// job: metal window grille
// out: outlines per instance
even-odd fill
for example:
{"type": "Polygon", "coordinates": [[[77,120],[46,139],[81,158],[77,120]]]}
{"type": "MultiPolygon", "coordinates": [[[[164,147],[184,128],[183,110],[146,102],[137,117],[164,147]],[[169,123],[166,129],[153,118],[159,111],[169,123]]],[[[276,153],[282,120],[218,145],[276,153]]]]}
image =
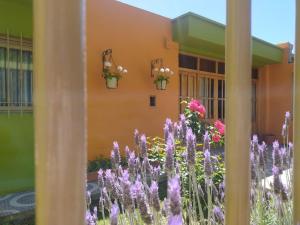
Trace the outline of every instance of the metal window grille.
{"type": "Polygon", "coordinates": [[[7,33],[8,34],[0,34],[0,111],[8,112],[15,112],[32,111],[33,97],[33,75],[32,62],[33,64],[32,55],[32,40],[23,38],[21,34],[20,37],[15,37],[11,36],[7,33]]]}

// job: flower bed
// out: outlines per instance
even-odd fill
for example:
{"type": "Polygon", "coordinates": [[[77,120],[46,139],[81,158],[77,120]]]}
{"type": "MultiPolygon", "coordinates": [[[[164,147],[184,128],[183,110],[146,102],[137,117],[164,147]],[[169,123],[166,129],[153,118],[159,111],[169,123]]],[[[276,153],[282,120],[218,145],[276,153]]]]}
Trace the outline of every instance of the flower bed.
{"type": "MultiPolygon", "coordinates": [[[[99,207],[90,211],[91,207],[88,193],[88,198],[86,224],[97,224],[99,214],[102,219],[108,217],[111,225],[122,224],[138,225],[147,224],[167,224],[171,225],[188,224],[200,224],[209,225],[224,224],[224,199],[225,195],[224,172],[224,167],[220,157],[211,155],[211,143],[215,143],[213,136],[216,132],[219,136],[223,133],[224,124],[214,124],[214,131],[204,132],[202,139],[203,143],[197,143],[197,137],[194,133],[191,124],[185,116],[181,115],[180,120],[175,123],[167,119],[164,129],[165,139],[156,138],[149,139],[135,131],[134,136],[136,147],[133,151],[125,148],[126,162],[125,166],[121,166],[121,158],[118,143],[114,142],[111,154],[111,161],[112,169],[98,170],[98,183],[100,191],[99,207]],[[165,176],[165,182],[161,177],[165,176]]],[[[267,146],[263,143],[259,144],[257,136],[253,136],[250,153],[251,163],[251,224],[292,224],[292,194],[291,190],[292,174],[288,172],[287,185],[283,184],[280,175],[282,171],[288,168],[292,168],[292,145],[288,139],[288,129],[290,116],[287,112],[283,128],[283,141],[285,145],[281,146],[275,141],[273,145],[273,182],[270,190],[262,180],[266,177],[266,154],[267,146]]],[[[102,220],[100,224],[104,224],[106,220],[102,220]]]]}

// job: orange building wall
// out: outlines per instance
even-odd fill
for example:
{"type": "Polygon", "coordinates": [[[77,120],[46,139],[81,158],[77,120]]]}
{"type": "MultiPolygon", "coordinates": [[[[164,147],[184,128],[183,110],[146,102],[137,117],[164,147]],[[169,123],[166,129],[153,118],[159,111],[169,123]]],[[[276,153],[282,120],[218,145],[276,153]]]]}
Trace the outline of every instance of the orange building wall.
{"type": "Polygon", "coordinates": [[[149,136],[162,136],[162,132],[163,124],[166,118],[177,119],[179,112],[178,101],[179,95],[178,56],[178,47],[176,43],[166,41],[172,39],[171,20],[112,0],[88,0],[87,5],[87,76],[88,144],[88,157],[90,160],[100,155],[109,155],[111,150],[113,141],[118,141],[122,149],[126,145],[133,146],[133,133],[135,128],[149,136]],[[120,80],[118,89],[111,90],[106,88],[105,81],[101,76],[102,64],[101,57],[102,51],[111,47],[113,53],[113,57],[116,62],[128,69],[128,73],[120,80]],[[172,69],[175,73],[171,78],[166,91],[157,91],[150,76],[150,61],[156,58],[163,58],[165,65],[172,69]],[[149,107],[149,98],[151,94],[156,96],[156,107],[149,107]]]}
{"type": "Polygon", "coordinates": [[[281,64],[267,65],[260,69],[259,73],[260,73],[257,85],[258,85],[257,100],[258,107],[257,112],[258,117],[257,122],[258,133],[262,136],[271,135],[275,135],[275,139],[281,140],[281,136],[282,124],[284,120],[284,116],[286,111],[292,112],[292,102],[293,80],[293,64],[288,64],[288,44],[278,45],[284,49],[284,54],[283,59],[281,64]]]}

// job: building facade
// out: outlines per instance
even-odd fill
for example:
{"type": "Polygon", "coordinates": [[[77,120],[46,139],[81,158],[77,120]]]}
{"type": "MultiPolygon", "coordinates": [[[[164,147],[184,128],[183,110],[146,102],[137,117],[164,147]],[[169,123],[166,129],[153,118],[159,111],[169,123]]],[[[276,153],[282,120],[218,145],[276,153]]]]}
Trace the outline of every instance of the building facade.
{"type": "MultiPolygon", "coordinates": [[[[202,101],[207,110],[206,119],[211,122],[217,119],[226,121],[225,110],[225,26],[216,22],[192,13],[188,13],[173,19],[163,17],[116,1],[106,0],[88,0],[87,5],[86,29],[87,53],[87,125],[88,159],[92,160],[99,156],[109,156],[113,141],[119,141],[122,148],[133,145],[133,133],[135,128],[149,136],[163,136],[162,127],[166,118],[177,119],[182,109],[180,102],[187,98],[196,98],[202,101]],[[112,49],[112,54],[116,63],[128,68],[128,73],[119,81],[117,89],[108,89],[102,74],[103,63],[101,54],[107,49],[112,49]],[[151,62],[156,59],[162,59],[164,65],[174,71],[166,90],[157,90],[151,72],[151,62]]],[[[1,177],[11,177],[10,182],[0,183],[0,191],[11,190],[17,178],[24,181],[23,188],[33,187],[34,168],[33,113],[32,107],[34,103],[33,94],[34,90],[33,85],[34,75],[32,69],[32,1],[14,1],[0,0],[0,134],[2,159],[0,172],[1,177]],[[18,13],[24,20],[17,20],[12,16],[18,13]]],[[[293,63],[290,43],[275,45],[253,37],[253,59],[252,80],[252,121],[253,133],[257,133],[262,139],[269,141],[281,138],[281,124],[285,111],[292,110],[293,70],[293,63]]]]}

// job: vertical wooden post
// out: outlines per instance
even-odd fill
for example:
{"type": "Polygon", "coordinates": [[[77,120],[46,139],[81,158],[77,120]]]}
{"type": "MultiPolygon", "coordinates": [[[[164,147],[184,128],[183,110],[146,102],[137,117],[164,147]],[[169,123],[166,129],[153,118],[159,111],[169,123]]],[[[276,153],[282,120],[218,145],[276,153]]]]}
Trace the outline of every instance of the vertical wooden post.
{"type": "Polygon", "coordinates": [[[293,174],[294,180],[293,190],[294,212],[294,225],[300,225],[300,27],[299,29],[300,23],[300,1],[296,0],[296,24],[295,28],[296,30],[295,49],[294,80],[294,120],[293,129],[294,153],[293,174]]]}
{"type": "Polygon", "coordinates": [[[249,155],[251,128],[251,18],[251,0],[227,0],[227,16],[225,60],[226,64],[226,105],[225,109],[226,129],[225,156],[226,175],[225,222],[226,225],[245,225],[249,224],[250,206],[249,207],[250,168],[249,155]]]}
{"type": "Polygon", "coordinates": [[[36,220],[38,225],[84,225],[85,208],[86,164],[85,122],[86,118],[85,109],[85,0],[34,0],[34,94],[35,141],[36,198],[36,220]]]}

